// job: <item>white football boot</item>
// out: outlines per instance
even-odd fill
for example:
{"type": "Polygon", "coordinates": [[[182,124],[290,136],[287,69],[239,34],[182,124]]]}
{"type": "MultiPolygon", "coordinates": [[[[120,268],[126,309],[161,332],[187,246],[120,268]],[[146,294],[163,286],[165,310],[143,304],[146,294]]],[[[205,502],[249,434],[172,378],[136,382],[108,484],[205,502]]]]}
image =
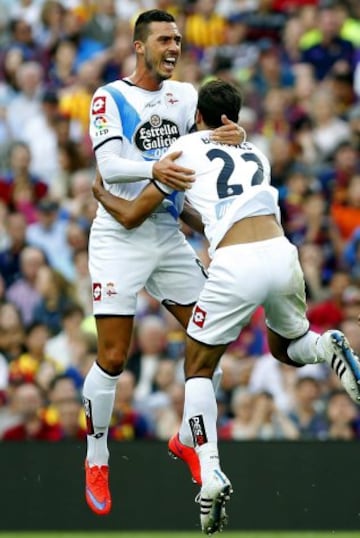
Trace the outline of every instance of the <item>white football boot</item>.
{"type": "Polygon", "coordinates": [[[217,469],[212,471],[210,475],[203,484],[200,492],[195,501],[200,504],[200,518],[202,530],[205,534],[211,535],[217,532],[221,532],[227,523],[227,515],[225,509],[225,504],[229,499],[233,491],[232,486],[229,480],[226,476],[220,469],[217,469]]]}
{"type": "Polygon", "coordinates": [[[337,330],[329,330],[320,336],[318,342],[320,341],[322,347],[325,352],[324,357],[325,361],[329,364],[341,381],[344,388],[354,402],[360,405],[360,361],[358,357],[351,348],[347,339],[341,331],[337,330]]]}

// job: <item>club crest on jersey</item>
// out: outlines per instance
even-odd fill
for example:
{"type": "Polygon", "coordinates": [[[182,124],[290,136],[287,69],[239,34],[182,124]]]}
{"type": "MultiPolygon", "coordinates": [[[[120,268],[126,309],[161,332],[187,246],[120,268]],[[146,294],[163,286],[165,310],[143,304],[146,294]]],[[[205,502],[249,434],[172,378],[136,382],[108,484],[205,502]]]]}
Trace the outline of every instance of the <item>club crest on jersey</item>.
{"type": "Polygon", "coordinates": [[[175,96],[171,93],[170,92],[165,94],[165,98],[167,103],[168,104],[172,105],[179,102],[179,100],[175,98],[175,96]]]}
{"type": "Polygon", "coordinates": [[[152,114],[147,122],[140,125],[136,131],[134,137],[134,141],[137,148],[143,153],[145,158],[150,159],[159,159],[166,150],[180,135],[179,128],[177,124],[169,120],[161,118],[158,114],[152,114]]]}
{"type": "Polygon", "coordinates": [[[193,315],[192,322],[200,328],[203,328],[207,314],[207,312],[202,309],[197,305],[196,306],[193,315]]]}
{"type": "Polygon", "coordinates": [[[92,109],[92,113],[93,115],[104,114],[106,111],[106,96],[98,96],[93,100],[92,109]]]}
{"type": "Polygon", "coordinates": [[[93,283],[93,300],[96,301],[101,301],[102,295],[102,287],[101,283],[93,283]]]}

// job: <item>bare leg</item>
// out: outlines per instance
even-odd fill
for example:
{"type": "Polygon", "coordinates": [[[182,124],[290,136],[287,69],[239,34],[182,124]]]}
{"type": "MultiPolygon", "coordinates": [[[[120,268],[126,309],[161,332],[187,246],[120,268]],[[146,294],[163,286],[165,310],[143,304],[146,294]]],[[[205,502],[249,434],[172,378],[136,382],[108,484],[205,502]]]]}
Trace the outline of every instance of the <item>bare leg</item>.
{"type": "MultiPolygon", "coordinates": [[[[167,305],[167,308],[185,329],[186,329],[193,311],[193,306],[167,305]]],[[[201,373],[196,376],[211,377],[215,394],[220,384],[222,376],[222,370],[218,363],[221,356],[226,347],[227,346],[219,346],[222,350],[219,356],[214,352],[216,356],[214,358],[211,362],[214,366],[210,375],[207,367],[207,375],[205,376],[201,373]]],[[[187,369],[191,372],[197,368],[197,362],[202,360],[197,356],[196,352],[192,352],[190,347],[191,359],[188,356],[188,347],[194,341],[188,338],[186,348],[187,348],[186,355],[187,358],[185,366],[185,378],[190,377],[194,374],[188,374],[187,369]],[[189,364],[193,362],[194,360],[194,364],[189,364]]],[[[188,425],[183,422],[180,432],[180,439],[182,443],[188,446],[192,446],[193,445],[191,433],[188,425]]],[[[205,347],[213,348],[213,346],[207,346],[205,347]]]]}

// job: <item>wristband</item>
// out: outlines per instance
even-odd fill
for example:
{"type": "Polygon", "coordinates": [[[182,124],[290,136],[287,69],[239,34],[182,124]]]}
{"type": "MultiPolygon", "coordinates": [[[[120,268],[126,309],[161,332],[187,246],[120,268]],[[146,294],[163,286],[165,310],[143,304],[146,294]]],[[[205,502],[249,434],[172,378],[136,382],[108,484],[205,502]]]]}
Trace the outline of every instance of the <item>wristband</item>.
{"type": "Polygon", "coordinates": [[[151,181],[160,192],[165,196],[169,195],[170,194],[175,190],[167,186],[155,179],[151,179],[151,181]]]}

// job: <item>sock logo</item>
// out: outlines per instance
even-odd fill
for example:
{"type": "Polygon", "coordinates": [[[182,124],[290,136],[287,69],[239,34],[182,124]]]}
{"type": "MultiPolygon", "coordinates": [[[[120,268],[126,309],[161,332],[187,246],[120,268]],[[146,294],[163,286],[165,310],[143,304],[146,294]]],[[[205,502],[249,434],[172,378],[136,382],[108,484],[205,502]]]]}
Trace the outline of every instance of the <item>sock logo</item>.
{"type": "Polygon", "coordinates": [[[95,433],[94,430],[93,422],[92,417],[92,412],[91,401],[88,399],[84,397],[83,400],[85,414],[86,420],[87,433],[88,435],[92,435],[95,433]]]}
{"type": "Polygon", "coordinates": [[[197,416],[194,416],[189,419],[190,428],[192,432],[193,440],[195,446],[200,446],[208,442],[207,435],[206,435],[204,423],[202,414],[197,416]]]}

